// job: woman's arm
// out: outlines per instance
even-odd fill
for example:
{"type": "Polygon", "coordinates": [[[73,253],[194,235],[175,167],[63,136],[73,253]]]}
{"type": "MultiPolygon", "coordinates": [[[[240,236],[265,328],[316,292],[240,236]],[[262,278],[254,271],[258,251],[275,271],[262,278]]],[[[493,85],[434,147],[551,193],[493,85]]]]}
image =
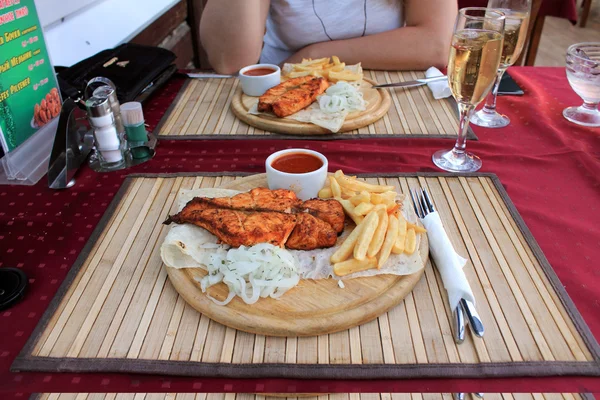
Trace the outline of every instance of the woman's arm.
{"type": "Polygon", "coordinates": [[[235,73],[244,66],[255,63],[259,60],[262,47],[266,21],[271,0],[209,0],[203,11],[200,23],[200,38],[202,45],[206,52],[211,65],[218,73],[229,74],[235,73]]]}
{"type": "Polygon", "coordinates": [[[335,55],[348,64],[361,62],[363,67],[371,69],[391,70],[398,69],[425,69],[431,66],[441,68],[446,67],[453,28],[457,12],[457,5],[455,1],[449,0],[405,0],[405,14],[406,26],[402,28],[357,38],[316,43],[305,47],[292,56],[287,62],[299,62],[303,58],[317,58],[335,55]]]}

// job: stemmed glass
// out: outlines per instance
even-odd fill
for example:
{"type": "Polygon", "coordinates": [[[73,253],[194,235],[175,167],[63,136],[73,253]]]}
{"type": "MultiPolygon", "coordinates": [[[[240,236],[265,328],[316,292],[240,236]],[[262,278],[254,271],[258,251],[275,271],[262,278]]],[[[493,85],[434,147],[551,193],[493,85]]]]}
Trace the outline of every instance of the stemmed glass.
{"type": "Polygon", "coordinates": [[[572,45],[568,48],[566,58],[566,70],[568,81],[572,88],[584,101],[583,105],[576,107],[575,106],[566,108],[563,112],[563,116],[568,120],[577,124],[592,127],[600,127],[600,112],[597,107],[600,101],[600,43],[581,43],[572,45]]]}
{"type": "Polygon", "coordinates": [[[455,24],[447,70],[450,89],[458,104],[460,115],[460,122],[457,141],[453,149],[449,150],[441,150],[433,154],[432,160],[439,168],[453,172],[475,172],[481,167],[481,160],[476,156],[465,151],[466,145],[466,137],[470,117],[476,105],[480,103],[491,90],[501,59],[505,20],[504,12],[476,7],[460,9],[455,24]]]}
{"type": "Polygon", "coordinates": [[[504,41],[500,65],[497,71],[497,76],[492,91],[486,99],[486,103],[482,109],[474,114],[471,119],[471,123],[478,126],[493,128],[499,128],[507,126],[510,122],[507,116],[499,114],[496,110],[496,100],[499,86],[503,75],[508,67],[514,64],[519,57],[523,49],[527,36],[531,6],[531,0],[489,0],[488,4],[488,8],[495,9],[504,13],[506,18],[505,22],[504,41]]]}

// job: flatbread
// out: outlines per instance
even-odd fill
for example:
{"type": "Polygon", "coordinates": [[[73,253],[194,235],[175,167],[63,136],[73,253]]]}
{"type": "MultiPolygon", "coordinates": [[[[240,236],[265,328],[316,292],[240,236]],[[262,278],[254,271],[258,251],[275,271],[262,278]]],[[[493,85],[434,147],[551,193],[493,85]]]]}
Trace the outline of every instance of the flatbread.
{"type": "MultiPolygon", "coordinates": [[[[410,275],[420,270],[424,266],[418,250],[420,243],[420,235],[417,235],[417,249],[412,255],[400,254],[401,255],[391,254],[384,267],[360,272],[342,277],[336,276],[329,261],[331,256],[339,247],[343,241],[350,233],[352,228],[348,225],[339,238],[335,246],[325,249],[319,249],[307,251],[297,250],[288,250],[295,256],[299,263],[298,267],[300,276],[304,279],[323,279],[332,278],[338,280],[345,280],[360,277],[384,274],[403,275],[410,275]]],[[[228,249],[229,245],[217,244],[217,237],[204,229],[191,224],[172,224],[168,233],[161,247],[161,257],[165,265],[172,268],[200,268],[207,270],[204,262],[218,249],[228,249]]],[[[232,196],[241,192],[225,189],[205,188],[206,189],[186,190],[180,191],[179,195],[178,212],[182,209],[188,201],[197,196],[210,198],[217,197],[232,196]]],[[[410,207],[402,207],[403,216],[410,222],[416,222],[416,216],[410,207]]]]}

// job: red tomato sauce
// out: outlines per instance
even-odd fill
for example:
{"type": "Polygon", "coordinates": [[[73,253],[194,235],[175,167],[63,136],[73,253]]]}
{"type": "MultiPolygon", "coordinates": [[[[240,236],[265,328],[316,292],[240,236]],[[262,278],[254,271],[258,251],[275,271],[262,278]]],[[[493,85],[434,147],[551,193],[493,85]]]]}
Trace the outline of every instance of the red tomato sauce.
{"type": "Polygon", "coordinates": [[[317,170],[323,166],[323,162],[317,157],[311,154],[301,153],[288,153],[277,158],[270,164],[273,168],[282,172],[296,174],[312,172],[317,170]]]}
{"type": "Polygon", "coordinates": [[[244,72],[243,74],[249,76],[261,76],[270,74],[276,71],[274,69],[266,68],[257,68],[255,69],[251,69],[244,72]]]}

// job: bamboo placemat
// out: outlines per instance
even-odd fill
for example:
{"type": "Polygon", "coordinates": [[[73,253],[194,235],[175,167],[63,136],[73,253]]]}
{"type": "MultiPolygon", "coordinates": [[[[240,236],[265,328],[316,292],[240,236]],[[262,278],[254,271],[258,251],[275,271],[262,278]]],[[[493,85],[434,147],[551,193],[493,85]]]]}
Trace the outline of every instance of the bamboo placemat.
{"type": "MultiPolygon", "coordinates": [[[[159,138],[178,139],[233,139],[246,138],[257,139],[264,138],[293,139],[326,140],[339,139],[409,137],[455,138],[458,130],[458,116],[457,105],[453,98],[435,100],[427,86],[409,89],[387,89],[392,97],[392,105],[385,116],[371,125],[355,130],[338,134],[301,136],[295,135],[283,135],[266,131],[250,126],[236,118],[230,108],[236,90],[240,90],[238,80],[234,78],[228,79],[192,79],[183,86],[179,94],[155,130],[159,138]]],[[[387,83],[413,80],[424,76],[424,72],[402,71],[365,71],[365,77],[380,83],[387,83]]],[[[478,139],[470,127],[467,139],[478,139]]]]}
{"type": "MultiPolygon", "coordinates": [[[[254,394],[229,393],[103,393],[45,393],[32,395],[30,400],[298,400],[420,400],[453,400],[452,395],[448,393],[346,393],[327,394],[315,396],[296,396],[290,395],[277,397],[254,394]]],[[[503,394],[485,393],[485,400],[593,400],[593,396],[585,394],[554,393],[548,394],[529,394],[521,393],[514,395],[507,393],[503,394]]],[[[466,399],[470,400],[467,394],[466,399]]]]}
{"type": "Polygon", "coordinates": [[[482,340],[469,334],[463,344],[456,346],[450,329],[452,317],[438,272],[427,262],[424,276],[403,302],[375,320],[345,331],[316,337],[269,337],[237,331],[210,320],[187,305],[170,284],[159,254],[160,246],[169,228],[160,223],[175,210],[177,193],[182,189],[218,186],[237,178],[212,174],[180,175],[133,175],[128,177],[25,347],[12,365],[14,370],[59,371],[105,371],[244,378],[261,377],[355,379],[433,377],[488,377],[574,375],[600,376],[599,347],[495,175],[480,174],[458,177],[445,174],[396,174],[367,180],[394,185],[406,194],[409,187],[424,186],[428,188],[456,250],[472,260],[464,267],[487,332],[482,340]]]}

